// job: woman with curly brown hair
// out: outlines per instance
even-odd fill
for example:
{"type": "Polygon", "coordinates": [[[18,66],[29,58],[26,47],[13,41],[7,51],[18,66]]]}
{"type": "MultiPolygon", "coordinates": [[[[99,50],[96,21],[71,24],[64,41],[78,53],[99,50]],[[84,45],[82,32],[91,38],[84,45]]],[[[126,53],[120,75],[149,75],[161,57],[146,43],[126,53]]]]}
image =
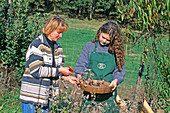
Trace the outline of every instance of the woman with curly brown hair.
{"type": "MultiPolygon", "coordinates": [[[[94,73],[94,76],[92,76],[93,79],[102,80],[109,82],[110,82],[110,87],[113,87],[113,92],[105,94],[96,94],[95,103],[103,106],[103,110],[108,113],[117,112],[114,102],[115,99],[117,94],[117,85],[119,85],[124,79],[125,73],[126,73],[124,65],[125,62],[124,47],[123,39],[121,34],[120,29],[117,23],[110,21],[101,26],[98,31],[96,37],[95,35],[95,39],[85,45],[79,58],[76,66],[75,71],[76,75],[78,78],[84,75],[80,73],[86,72],[85,71],[85,69],[91,69],[92,73],[94,73]]],[[[93,100],[91,94],[88,92],[84,91],[84,96],[90,98],[86,99],[88,98],[82,100],[82,111],[91,111],[91,109],[94,105],[92,101],[93,100]],[[87,105],[91,105],[90,109],[87,105]]],[[[102,109],[98,109],[99,112],[100,111],[102,109]]]]}

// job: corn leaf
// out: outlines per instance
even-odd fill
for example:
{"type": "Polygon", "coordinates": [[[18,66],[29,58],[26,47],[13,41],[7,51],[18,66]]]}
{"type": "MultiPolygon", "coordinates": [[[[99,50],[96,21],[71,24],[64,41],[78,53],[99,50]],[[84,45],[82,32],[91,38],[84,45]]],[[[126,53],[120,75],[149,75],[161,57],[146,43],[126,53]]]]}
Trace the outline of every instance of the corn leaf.
{"type": "Polygon", "coordinates": [[[167,12],[169,12],[169,0],[165,1],[167,2],[167,12]]]}
{"type": "Polygon", "coordinates": [[[148,7],[149,17],[151,14],[151,8],[149,4],[148,7]]]}

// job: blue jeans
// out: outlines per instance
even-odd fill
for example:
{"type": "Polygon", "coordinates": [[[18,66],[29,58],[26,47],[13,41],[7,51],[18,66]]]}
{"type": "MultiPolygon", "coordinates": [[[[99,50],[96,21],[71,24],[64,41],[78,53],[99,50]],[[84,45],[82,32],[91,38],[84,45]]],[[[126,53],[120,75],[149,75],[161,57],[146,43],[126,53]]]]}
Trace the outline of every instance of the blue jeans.
{"type": "MultiPolygon", "coordinates": [[[[21,102],[22,108],[22,113],[35,113],[36,108],[37,107],[32,104],[30,103],[25,103],[21,102]]],[[[41,111],[41,113],[48,113],[49,107],[49,106],[45,107],[44,107],[40,109],[41,111]]],[[[38,108],[37,112],[39,110],[38,108]]]]}

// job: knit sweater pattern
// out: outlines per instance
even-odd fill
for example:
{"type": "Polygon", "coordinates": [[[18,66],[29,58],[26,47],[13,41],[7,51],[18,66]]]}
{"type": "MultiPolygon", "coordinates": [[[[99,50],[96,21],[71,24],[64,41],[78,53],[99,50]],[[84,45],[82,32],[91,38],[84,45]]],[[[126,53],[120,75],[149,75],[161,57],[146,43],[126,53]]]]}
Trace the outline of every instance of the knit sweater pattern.
{"type": "Polygon", "coordinates": [[[58,76],[59,78],[58,68],[61,64],[62,66],[64,62],[63,57],[63,50],[60,44],[56,43],[55,45],[54,43],[54,57],[52,56],[52,50],[46,39],[46,38],[42,33],[38,38],[34,39],[30,45],[27,51],[26,56],[26,68],[22,78],[21,90],[20,91],[20,101],[26,103],[40,104],[46,106],[48,105],[49,95],[51,92],[53,96],[54,95],[58,95],[59,91],[58,76]],[[52,66],[52,61],[54,61],[55,61],[55,66],[52,66]],[[54,60],[53,59],[53,58],[56,59],[54,60]],[[51,88],[52,90],[52,91],[50,90],[51,88]]]}

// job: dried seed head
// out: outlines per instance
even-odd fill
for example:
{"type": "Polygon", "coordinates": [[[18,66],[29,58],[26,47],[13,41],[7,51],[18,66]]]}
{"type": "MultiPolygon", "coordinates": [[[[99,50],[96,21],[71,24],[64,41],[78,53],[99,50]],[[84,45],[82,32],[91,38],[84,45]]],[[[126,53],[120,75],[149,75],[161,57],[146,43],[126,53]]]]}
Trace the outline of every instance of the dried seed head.
{"type": "Polygon", "coordinates": [[[90,73],[91,69],[84,69],[84,71],[89,71],[90,73]]]}
{"type": "MultiPolygon", "coordinates": [[[[80,84],[80,81],[75,82],[78,84],[80,84]]],[[[80,80],[80,79],[79,78],[79,80],[80,80]]]]}
{"type": "Polygon", "coordinates": [[[88,81],[85,81],[85,84],[88,84],[88,81]]]}
{"type": "Polygon", "coordinates": [[[90,76],[90,80],[93,80],[92,76],[90,76]]]}
{"type": "Polygon", "coordinates": [[[89,95],[87,95],[86,97],[87,101],[89,99],[89,95]]]}
{"type": "Polygon", "coordinates": [[[86,75],[90,74],[86,72],[87,73],[83,73],[86,75]]]}
{"type": "Polygon", "coordinates": [[[94,76],[94,73],[91,73],[93,74],[89,74],[92,76],[94,76]]]}

